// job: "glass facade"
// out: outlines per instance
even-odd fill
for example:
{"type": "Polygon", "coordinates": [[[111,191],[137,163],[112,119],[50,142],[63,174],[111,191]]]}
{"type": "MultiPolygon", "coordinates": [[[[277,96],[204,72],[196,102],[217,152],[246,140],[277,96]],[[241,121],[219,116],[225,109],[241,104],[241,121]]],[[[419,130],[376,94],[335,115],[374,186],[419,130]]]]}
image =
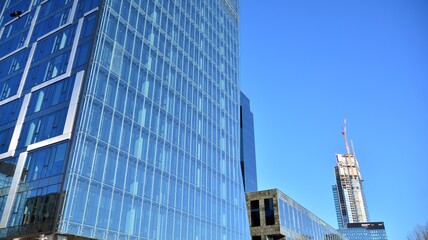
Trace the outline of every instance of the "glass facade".
{"type": "Polygon", "coordinates": [[[239,110],[240,96],[238,79],[239,43],[239,2],[235,0],[175,0],[44,0],[0,1],[0,46],[0,66],[0,238],[36,235],[42,233],[102,239],[246,239],[250,238],[240,166],[240,114],[239,110]],[[10,16],[11,12],[17,12],[19,16],[10,16]]]}
{"type": "Polygon", "coordinates": [[[339,197],[337,185],[333,185],[332,188],[333,195],[335,206],[336,214],[338,225],[339,228],[343,228],[343,225],[340,205],[339,201],[339,197]]]}
{"type": "Polygon", "coordinates": [[[240,135],[241,142],[240,146],[241,156],[241,168],[244,184],[244,188],[246,192],[253,192],[257,191],[257,180],[255,142],[254,127],[253,114],[250,108],[250,102],[247,96],[242,92],[240,92],[240,99],[241,103],[240,108],[240,135]]]}
{"type": "Polygon", "coordinates": [[[288,239],[293,240],[308,239],[345,240],[349,238],[344,236],[322,220],[289,197],[277,189],[273,189],[255,192],[246,193],[247,202],[249,202],[251,206],[251,211],[248,212],[251,223],[252,221],[251,230],[253,239],[274,239],[272,240],[288,239]],[[265,203],[263,206],[256,206],[265,211],[254,211],[255,202],[265,203]],[[257,225],[253,223],[259,219],[262,219],[261,223],[257,225]]]}
{"type": "Polygon", "coordinates": [[[387,236],[384,223],[382,222],[367,222],[363,223],[351,223],[347,225],[347,228],[342,228],[338,229],[338,231],[351,240],[387,240],[387,236]]]}
{"type": "Polygon", "coordinates": [[[77,105],[85,71],[90,55],[87,46],[93,46],[95,24],[98,14],[94,8],[98,3],[94,1],[73,1],[69,0],[47,1],[30,0],[12,1],[0,1],[0,75],[0,227],[0,238],[16,236],[29,236],[34,233],[43,232],[51,233],[55,227],[62,204],[66,195],[63,186],[71,146],[74,121],[78,111],[77,105]]]}
{"type": "Polygon", "coordinates": [[[303,236],[309,239],[346,239],[341,236],[337,231],[322,220],[283,193],[279,192],[278,197],[279,220],[281,227],[287,229],[286,232],[287,239],[299,239],[298,236],[303,236]]]}

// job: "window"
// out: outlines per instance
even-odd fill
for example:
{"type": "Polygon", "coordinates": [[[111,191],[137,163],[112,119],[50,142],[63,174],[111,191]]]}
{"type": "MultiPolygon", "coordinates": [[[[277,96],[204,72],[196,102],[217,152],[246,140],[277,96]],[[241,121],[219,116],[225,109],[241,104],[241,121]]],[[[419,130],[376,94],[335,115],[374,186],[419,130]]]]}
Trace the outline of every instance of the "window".
{"type": "Polygon", "coordinates": [[[21,81],[22,73],[21,73],[11,77],[9,77],[9,76],[1,80],[0,81],[0,101],[5,99],[11,96],[16,94],[19,87],[20,81],[21,81]]]}
{"type": "Polygon", "coordinates": [[[19,99],[0,106],[0,116],[9,116],[0,118],[0,126],[4,125],[6,124],[17,120],[20,108],[21,108],[22,100],[23,99],[19,99]]]}
{"type": "Polygon", "coordinates": [[[29,69],[28,78],[25,87],[25,89],[33,88],[32,87],[49,80],[58,76],[66,72],[68,64],[69,57],[70,51],[68,51],[56,56],[51,58],[29,69]]]}
{"type": "Polygon", "coordinates": [[[76,28],[77,27],[73,26],[72,27],[68,27],[63,30],[48,37],[40,41],[37,45],[37,46],[32,62],[35,62],[44,58],[52,54],[54,54],[65,48],[71,48],[71,47],[75,33],[76,28]]]}
{"type": "Polygon", "coordinates": [[[74,76],[71,78],[67,78],[54,84],[48,86],[37,91],[33,93],[28,107],[27,115],[42,111],[49,108],[65,102],[69,101],[73,87],[74,81],[74,76]]]}
{"type": "Polygon", "coordinates": [[[59,110],[37,118],[33,117],[37,115],[32,115],[25,117],[32,120],[26,120],[24,124],[21,132],[21,136],[18,143],[19,148],[28,146],[28,145],[48,139],[62,134],[66,118],[67,113],[67,109],[65,108],[59,110]]]}
{"type": "Polygon", "coordinates": [[[26,160],[23,172],[21,178],[21,183],[26,183],[53,176],[63,173],[65,159],[66,155],[67,145],[66,143],[61,143],[61,144],[35,151],[30,153],[26,160]]]}
{"type": "Polygon", "coordinates": [[[109,218],[109,211],[111,208],[112,189],[111,188],[107,186],[103,186],[101,197],[99,205],[98,217],[97,226],[103,228],[107,228],[107,226],[109,218]]]}
{"type": "Polygon", "coordinates": [[[87,41],[86,43],[79,45],[76,52],[76,56],[73,64],[73,68],[77,68],[82,66],[85,65],[87,60],[90,53],[90,48],[92,44],[92,41],[87,41]]]}
{"type": "Polygon", "coordinates": [[[260,225],[260,212],[259,201],[257,200],[255,200],[250,202],[251,208],[251,227],[261,226],[260,225]]]}
{"type": "Polygon", "coordinates": [[[18,71],[23,69],[26,63],[29,53],[29,49],[25,49],[25,50],[19,52],[13,55],[8,57],[0,62],[0,78],[6,77],[18,71]]]}
{"type": "Polygon", "coordinates": [[[273,199],[271,198],[267,198],[269,199],[264,199],[265,209],[265,217],[266,225],[273,225],[275,224],[274,209],[273,199]]]}
{"type": "MultiPolygon", "coordinates": [[[[11,158],[4,160],[0,161],[0,169],[2,169],[2,171],[0,173],[0,189],[3,188],[9,187],[11,184],[12,180],[15,170],[17,162],[17,158],[11,158]]],[[[1,211],[1,207],[0,208],[1,211]]]]}
{"type": "Polygon", "coordinates": [[[23,225],[44,222],[53,220],[55,211],[59,196],[59,193],[52,193],[47,195],[31,197],[27,199],[25,205],[25,209],[22,223],[23,225]]]}
{"type": "MultiPolygon", "coordinates": [[[[49,15],[46,19],[45,16],[47,16],[50,12],[51,11],[56,11],[58,8],[53,7],[50,9],[46,11],[47,15],[42,15],[44,14],[43,12],[44,8],[42,7],[40,15],[41,14],[38,18],[37,23],[34,29],[32,37],[31,42],[33,42],[38,38],[55,29],[65,24],[69,15],[70,11],[71,8],[67,7],[62,10],[61,10],[53,15],[49,15]]],[[[58,2],[59,4],[59,1],[48,1],[48,3],[54,2],[58,2]]],[[[43,6],[47,6],[46,4],[43,6]]]]}

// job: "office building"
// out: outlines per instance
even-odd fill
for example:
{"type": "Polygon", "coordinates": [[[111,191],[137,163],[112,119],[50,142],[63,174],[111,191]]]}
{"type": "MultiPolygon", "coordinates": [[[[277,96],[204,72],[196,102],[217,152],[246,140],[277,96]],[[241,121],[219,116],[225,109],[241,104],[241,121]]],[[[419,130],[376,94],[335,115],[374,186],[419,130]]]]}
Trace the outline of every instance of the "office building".
{"type": "Polygon", "coordinates": [[[239,91],[239,0],[233,0],[41,0],[0,0],[0,238],[5,239],[128,239],[248,239],[250,235],[246,210],[245,197],[240,168],[239,91]]]}
{"type": "Polygon", "coordinates": [[[351,223],[347,224],[347,228],[338,229],[338,231],[348,238],[350,240],[387,240],[387,237],[384,223],[382,222],[369,222],[365,223],[351,223]]]}
{"type": "Polygon", "coordinates": [[[348,223],[356,223],[367,222],[369,221],[369,217],[362,184],[363,180],[361,176],[357,159],[355,153],[351,154],[346,133],[346,118],[345,123],[342,133],[344,137],[346,148],[346,154],[336,154],[336,160],[337,164],[334,169],[335,170],[336,184],[332,186],[338,223],[339,228],[345,228],[348,223]]]}
{"type": "Polygon", "coordinates": [[[256,153],[255,152],[254,124],[253,115],[250,108],[250,102],[247,96],[241,91],[240,98],[240,140],[241,168],[244,185],[245,192],[253,192],[257,191],[256,153]]]}
{"type": "Polygon", "coordinates": [[[320,239],[327,240],[348,240],[344,236],[322,220],[295,201],[277,189],[273,189],[254,192],[246,193],[247,206],[248,210],[248,216],[250,220],[251,235],[253,240],[290,240],[320,239]]]}

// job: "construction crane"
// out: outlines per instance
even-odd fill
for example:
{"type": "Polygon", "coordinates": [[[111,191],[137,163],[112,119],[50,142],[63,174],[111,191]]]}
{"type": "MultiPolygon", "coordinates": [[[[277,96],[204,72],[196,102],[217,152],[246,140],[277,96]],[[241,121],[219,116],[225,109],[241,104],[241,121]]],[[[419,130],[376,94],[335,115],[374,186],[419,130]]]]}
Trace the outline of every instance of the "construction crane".
{"type": "Polygon", "coordinates": [[[356,158],[352,140],[351,142],[352,144],[353,156],[351,153],[348,141],[347,134],[347,129],[346,115],[344,118],[344,124],[342,128],[342,134],[344,138],[345,142],[346,150],[345,162],[347,171],[347,181],[349,182],[351,189],[347,191],[352,197],[352,199],[358,209],[358,213],[357,211],[359,221],[364,218],[363,209],[360,208],[363,207],[365,212],[365,206],[361,206],[361,202],[360,201],[359,196],[356,196],[354,187],[356,186],[363,195],[362,188],[362,183],[361,185],[362,180],[359,169],[358,162],[356,158]],[[352,175],[350,170],[352,166],[352,175]]]}
{"type": "Polygon", "coordinates": [[[346,151],[347,157],[350,157],[350,155],[351,157],[350,150],[347,137],[346,129],[347,125],[346,120],[346,115],[344,118],[344,124],[342,128],[342,134],[344,138],[346,147],[346,151]]]}

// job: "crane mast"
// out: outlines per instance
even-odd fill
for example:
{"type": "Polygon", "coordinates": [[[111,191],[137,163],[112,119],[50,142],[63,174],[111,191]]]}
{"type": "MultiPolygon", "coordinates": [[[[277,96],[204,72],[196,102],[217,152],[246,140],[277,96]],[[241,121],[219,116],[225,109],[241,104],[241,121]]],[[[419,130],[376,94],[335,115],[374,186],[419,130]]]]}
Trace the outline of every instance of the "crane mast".
{"type": "Polygon", "coordinates": [[[344,124],[342,128],[342,134],[344,138],[346,147],[346,151],[347,157],[350,157],[351,155],[349,146],[347,137],[346,128],[347,125],[346,120],[346,115],[344,119],[344,124]]]}
{"type": "MultiPolygon", "coordinates": [[[[344,124],[342,128],[342,134],[344,138],[346,148],[345,163],[347,171],[347,181],[350,186],[348,190],[353,201],[356,205],[357,211],[358,219],[363,219],[363,209],[361,209],[361,203],[359,197],[355,193],[356,188],[362,190],[361,181],[362,181],[357,160],[355,156],[355,152],[351,153],[347,136],[347,131],[346,126],[347,128],[346,115],[344,119],[344,124]]],[[[352,144],[352,150],[354,151],[353,142],[352,144]]],[[[349,216],[352,217],[354,216],[349,216]]]]}

